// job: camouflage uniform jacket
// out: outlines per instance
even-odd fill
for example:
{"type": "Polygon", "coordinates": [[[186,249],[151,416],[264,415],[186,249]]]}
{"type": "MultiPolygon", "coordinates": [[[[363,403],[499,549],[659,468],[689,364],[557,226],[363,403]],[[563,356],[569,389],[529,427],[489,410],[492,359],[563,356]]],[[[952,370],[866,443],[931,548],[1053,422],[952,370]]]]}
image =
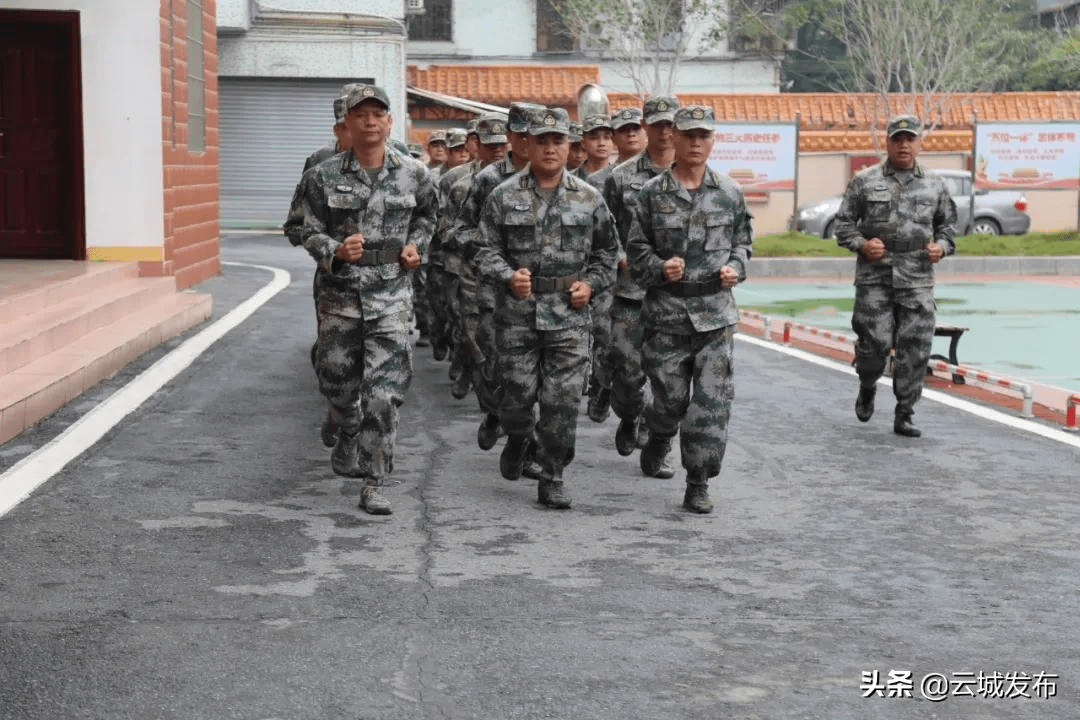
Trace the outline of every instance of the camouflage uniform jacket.
{"type": "Polygon", "coordinates": [[[524,319],[537,331],[590,326],[593,321],[587,308],[576,310],[571,307],[567,288],[552,292],[534,292],[524,299],[514,298],[506,285],[517,268],[528,268],[535,282],[546,279],[575,277],[589,283],[594,298],[614,282],[618,242],[612,218],[598,191],[564,171],[548,203],[536,192],[536,179],[527,168],[496,187],[485,202],[478,227],[476,265],[481,276],[498,287],[497,312],[504,321],[520,323],[524,319]]]}
{"type": "Polygon", "coordinates": [[[320,308],[340,315],[370,319],[408,310],[411,306],[412,290],[410,277],[398,262],[376,265],[363,265],[336,260],[334,253],[347,236],[359,232],[364,236],[364,251],[392,250],[411,243],[423,255],[434,230],[437,203],[435,187],[423,163],[389,150],[385,152],[383,166],[373,182],[349,150],[334,156],[306,173],[302,181],[301,205],[304,218],[302,234],[304,246],[317,262],[316,285],[319,289],[320,308]]]}
{"type": "Polygon", "coordinates": [[[685,260],[683,282],[700,283],[719,282],[719,272],[726,264],[737,270],[739,282],[745,279],[747,265],[752,254],[751,217],[738,184],[707,167],[701,186],[693,192],[685,190],[669,170],[646,182],[633,204],[633,219],[628,236],[627,253],[633,279],[647,290],[642,312],[647,326],[678,334],[711,331],[738,323],[738,313],[732,289],[722,289],[698,296],[684,297],[662,289],[673,286],[662,279],[662,266],[667,259],[677,255],[685,260]]]}
{"type": "Polygon", "coordinates": [[[484,168],[472,176],[468,193],[457,218],[455,231],[463,248],[466,260],[471,262],[476,253],[478,228],[481,212],[488,197],[493,189],[518,172],[513,163],[512,154],[508,152],[504,157],[484,168]]]}
{"type": "Polygon", "coordinates": [[[438,182],[439,210],[434,244],[432,250],[434,255],[431,261],[444,267],[446,271],[456,275],[461,275],[462,254],[454,226],[462,205],[468,187],[455,189],[461,179],[471,177],[480,167],[478,161],[471,161],[443,172],[438,182]]]}
{"type": "MultiPolygon", "coordinates": [[[[634,200],[646,182],[662,173],[664,169],[656,166],[652,161],[645,150],[616,166],[610,171],[603,188],[604,197],[615,220],[624,256],[633,216],[632,208],[634,200]]],[[[622,298],[640,301],[645,298],[645,291],[633,281],[628,271],[619,270],[615,288],[615,295],[622,298]]]]}
{"type": "Polygon", "coordinates": [[[615,166],[610,164],[597,171],[586,176],[586,181],[598,189],[602,191],[615,166]]]}
{"type": "Polygon", "coordinates": [[[948,256],[955,252],[954,227],[957,218],[956,207],[943,181],[936,174],[916,164],[906,184],[887,161],[857,173],[848,184],[836,217],[837,244],[857,253],[868,239],[877,237],[886,243],[887,252],[879,261],[871,263],[858,253],[855,280],[856,285],[890,285],[900,288],[932,287],[934,283],[934,268],[925,249],[929,242],[936,241],[948,256]]]}
{"type": "MultiPolygon", "coordinates": [[[[302,186],[302,180],[295,188],[286,219],[283,225],[284,233],[292,245],[297,246],[302,245],[302,236],[303,216],[300,206],[300,197],[302,186]]],[[[312,168],[339,152],[336,139],[318,149],[306,158],[303,170],[305,174],[312,168]]]]}

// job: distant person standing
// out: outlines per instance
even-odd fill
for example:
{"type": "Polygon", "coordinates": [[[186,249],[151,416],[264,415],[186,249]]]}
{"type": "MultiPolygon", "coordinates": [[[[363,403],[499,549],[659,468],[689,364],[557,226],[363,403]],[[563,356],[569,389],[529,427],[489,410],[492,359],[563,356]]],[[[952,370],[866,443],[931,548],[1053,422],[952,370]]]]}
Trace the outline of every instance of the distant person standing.
{"type": "Polygon", "coordinates": [[[319,334],[316,369],[321,391],[331,404],[331,413],[340,430],[330,460],[336,473],[365,479],[359,507],[372,514],[390,514],[390,502],[378,492],[392,471],[399,409],[412,378],[412,352],[408,334],[413,295],[408,272],[417,268],[433,232],[437,207],[436,190],[425,165],[386,146],[391,126],[390,103],[384,88],[359,84],[347,94],[345,122],[351,134],[352,147],[317,166],[302,178],[303,244],[318,264],[317,320],[319,334]]]}
{"type": "Polygon", "coordinates": [[[887,161],[859,172],[848,185],[836,217],[837,243],[857,254],[852,327],[856,334],[855,365],[861,385],[854,409],[859,420],[867,423],[873,415],[877,380],[883,375],[891,348],[895,348],[893,387],[895,398],[894,433],[917,438],[922,433],[912,422],[914,406],[921,396],[936,323],[936,307],[933,295],[935,263],[955,252],[954,229],[957,218],[956,206],[941,178],[916,162],[921,146],[921,123],[916,116],[902,115],[892,118],[887,125],[887,161]]]}
{"type": "Polygon", "coordinates": [[[710,479],[719,474],[727,445],[727,428],[734,395],[733,358],[735,328],[739,318],[732,290],[744,278],[752,252],[751,217],[737,183],[706,165],[714,142],[714,114],[711,107],[692,105],[680,108],[674,115],[674,166],[646,182],[635,200],[627,251],[632,277],[647,292],[642,311],[646,326],[642,357],[654,397],[644,413],[650,436],[639,457],[643,473],[654,476],[670,449],[672,437],[678,432],[686,483],[683,507],[695,513],[709,513],[714,508],[706,490],[710,479]]]}
{"type": "Polygon", "coordinates": [[[642,126],[643,112],[638,108],[626,108],[612,114],[610,122],[613,132],[612,139],[618,154],[616,164],[624,162],[639,153],[647,146],[647,136],[642,126]]]}
{"type": "Polygon", "coordinates": [[[448,158],[448,149],[446,139],[446,131],[441,129],[435,129],[430,133],[427,143],[427,150],[429,158],[428,167],[432,174],[433,179],[437,181],[438,177],[445,168],[448,158]]]}

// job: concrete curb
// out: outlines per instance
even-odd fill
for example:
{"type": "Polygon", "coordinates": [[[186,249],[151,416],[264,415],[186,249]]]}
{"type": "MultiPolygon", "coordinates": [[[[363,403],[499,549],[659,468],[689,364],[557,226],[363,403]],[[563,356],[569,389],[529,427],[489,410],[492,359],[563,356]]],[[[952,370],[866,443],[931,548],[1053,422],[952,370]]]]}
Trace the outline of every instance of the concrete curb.
{"type": "MultiPolygon", "coordinates": [[[[1080,256],[952,256],[942,261],[937,270],[941,275],[1080,275],[1080,256]]],[[[796,258],[754,257],[750,264],[750,277],[833,277],[847,279],[854,279],[854,258],[838,257],[814,258],[796,258]]]]}

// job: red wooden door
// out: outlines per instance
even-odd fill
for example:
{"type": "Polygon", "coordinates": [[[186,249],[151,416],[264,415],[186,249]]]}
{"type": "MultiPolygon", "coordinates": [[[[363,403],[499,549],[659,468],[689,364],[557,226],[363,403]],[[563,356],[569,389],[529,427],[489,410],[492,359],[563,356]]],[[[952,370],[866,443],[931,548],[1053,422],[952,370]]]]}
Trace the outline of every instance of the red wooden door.
{"type": "Polygon", "coordinates": [[[78,15],[74,13],[0,11],[0,257],[19,258],[84,259],[85,253],[80,94],[78,88],[78,15]]]}

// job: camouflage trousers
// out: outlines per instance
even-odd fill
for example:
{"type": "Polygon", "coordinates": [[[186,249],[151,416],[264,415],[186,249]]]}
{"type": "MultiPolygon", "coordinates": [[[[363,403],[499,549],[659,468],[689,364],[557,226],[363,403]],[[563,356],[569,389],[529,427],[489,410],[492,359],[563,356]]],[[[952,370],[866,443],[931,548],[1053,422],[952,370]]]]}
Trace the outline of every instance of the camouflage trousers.
{"type": "Polygon", "coordinates": [[[319,334],[317,371],[320,391],[331,403],[331,415],[345,433],[357,435],[361,467],[367,468],[376,482],[381,482],[392,471],[394,447],[398,425],[399,410],[412,379],[412,349],[409,341],[408,310],[367,321],[325,312],[318,313],[319,334]]]}
{"type": "Polygon", "coordinates": [[[479,309],[475,339],[481,356],[473,365],[473,387],[481,411],[487,414],[498,414],[500,385],[499,371],[497,359],[498,355],[496,344],[494,308],[481,303],[479,309]]]}
{"type": "Polygon", "coordinates": [[[587,380],[590,333],[588,327],[539,331],[523,325],[496,325],[496,340],[502,352],[499,362],[499,374],[502,380],[502,390],[499,400],[499,418],[504,429],[510,436],[527,436],[534,433],[538,444],[537,460],[555,476],[573,459],[580,402],[587,380]],[[539,419],[534,414],[534,405],[538,405],[539,419]]]}
{"type": "Polygon", "coordinates": [[[434,345],[440,338],[450,343],[452,322],[447,302],[447,297],[449,293],[448,286],[456,281],[456,276],[446,272],[441,265],[428,265],[425,292],[430,313],[428,333],[434,345]]]}
{"type": "Polygon", "coordinates": [[[920,399],[931,349],[936,320],[936,308],[931,287],[909,288],[897,288],[881,285],[857,285],[852,320],[852,327],[857,336],[855,351],[855,366],[862,386],[871,386],[884,374],[890,350],[895,348],[893,372],[893,389],[897,402],[896,412],[910,415],[916,402],[920,399]]]}
{"type": "Polygon", "coordinates": [[[716,330],[683,335],[646,329],[642,355],[644,369],[650,381],[654,401],[643,413],[651,435],[658,437],[672,437],[679,432],[682,466],[691,474],[703,474],[707,479],[719,474],[726,449],[728,423],[734,396],[733,355],[735,326],[730,326],[716,330]]]}
{"type": "Polygon", "coordinates": [[[413,293],[413,311],[416,329],[421,336],[429,336],[431,324],[431,306],[429,302],[426,285],[427,283],[428,267],[425,263],[411,273],[413,293]]]}
{"type": "Polygon", "coordinates": [[[633,420],[643,413],[645,398],[644,389],[646,378],[642,365],[642,346],[644,338],[644,328],[641,302],[615,297],[611,312],[611,331],[610,344],[605,363],[608,369],[608,377],[611,390],[611,408],[620,419],[633,420]]]}
{"type": "Polygon", "coordinates": [[[607,388],[611,388],[611,371],[608,361],[608,355],[610,350],[612,330],[612,319],[611,314],[614,297],[613,292],[609,289],[601,292],[593,297],[591,301],[591,310],[593,321],[590,357],[591,361],[590,382],[594,385],[607,388]]]}

